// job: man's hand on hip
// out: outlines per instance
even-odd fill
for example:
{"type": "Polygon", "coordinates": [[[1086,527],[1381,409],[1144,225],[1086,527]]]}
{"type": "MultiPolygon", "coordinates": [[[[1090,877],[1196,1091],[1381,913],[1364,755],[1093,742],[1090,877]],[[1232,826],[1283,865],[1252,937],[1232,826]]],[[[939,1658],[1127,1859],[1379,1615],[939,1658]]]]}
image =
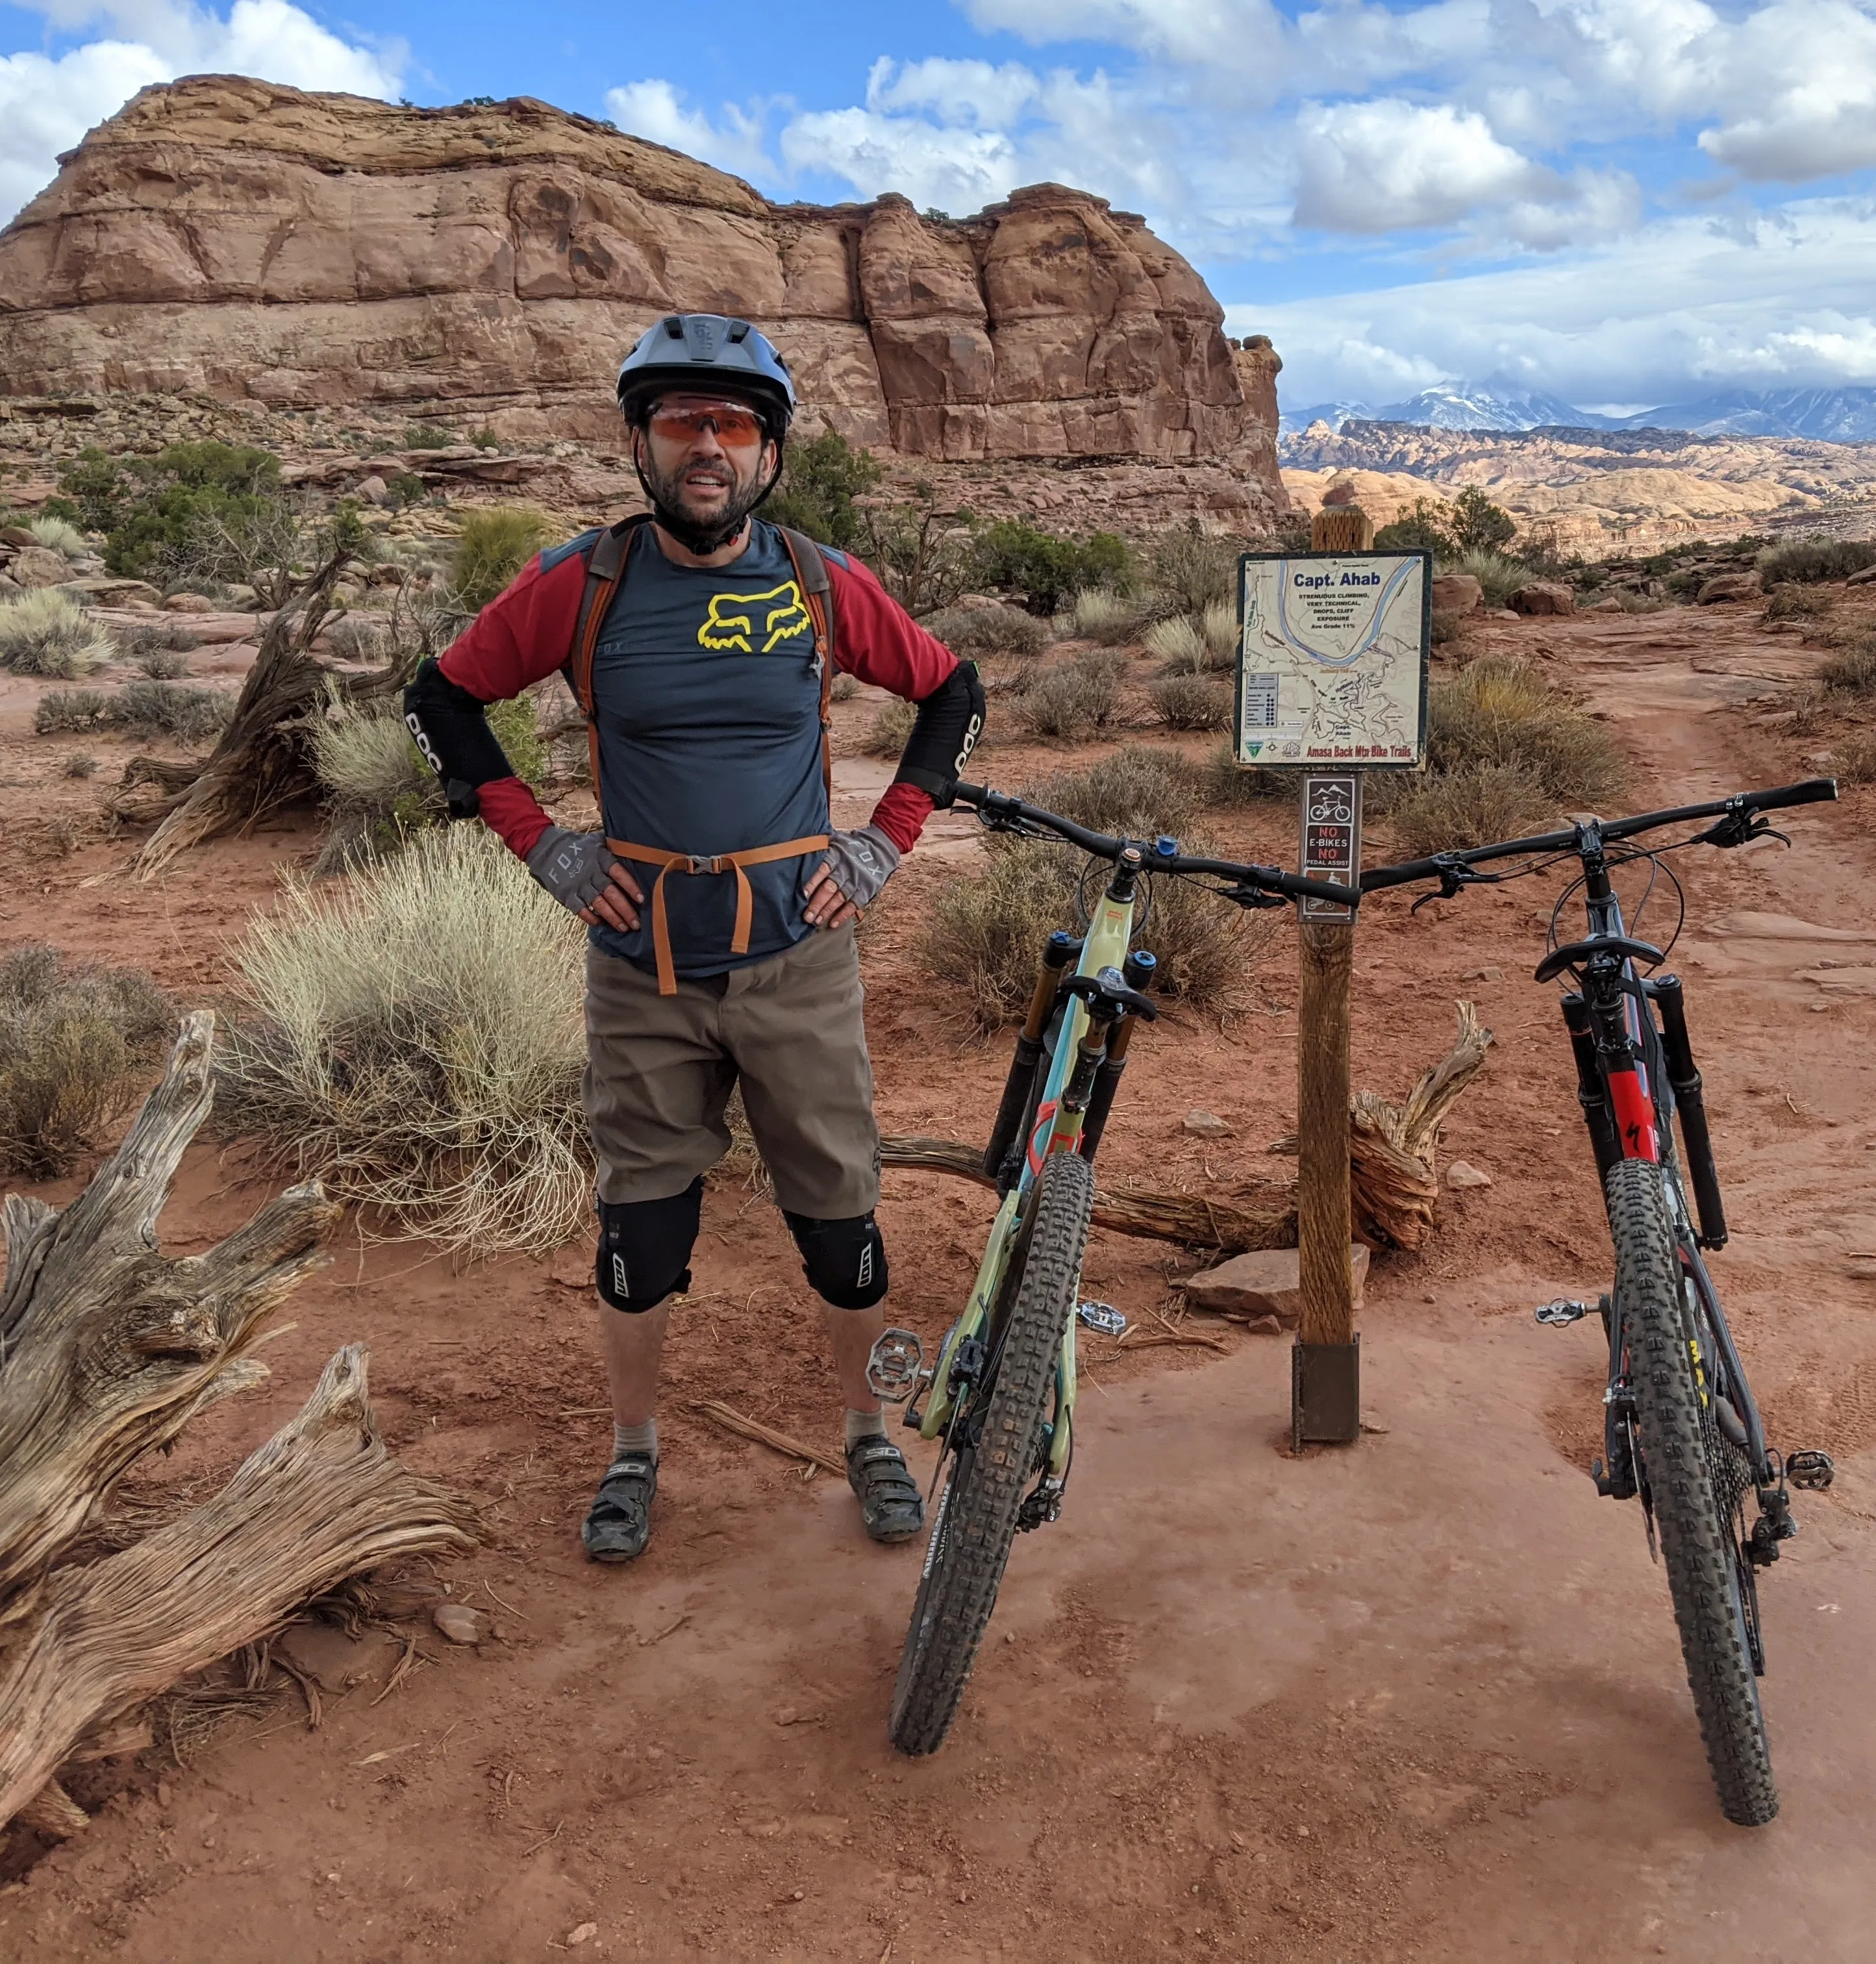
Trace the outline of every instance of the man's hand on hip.
{"type": "Polygon", "coordinates": [[[578,833],[551,825],[526,857],[530,872],[544,887],[588,925],[605,924],[622,932],[635,929],[640,923],[637,908],[643,903],[643,894],[622,862],[611,852],[601,834],[578,833]]]}
{"type": "Polygon", "coordinates": [[[804,917],[815,928],[832,930],[857,920],[877,895],[900,862],[900,849],[878,826],[868,825],[854,830],[832,832],[826,857],[810,877],[805,897],[804,917]]]}

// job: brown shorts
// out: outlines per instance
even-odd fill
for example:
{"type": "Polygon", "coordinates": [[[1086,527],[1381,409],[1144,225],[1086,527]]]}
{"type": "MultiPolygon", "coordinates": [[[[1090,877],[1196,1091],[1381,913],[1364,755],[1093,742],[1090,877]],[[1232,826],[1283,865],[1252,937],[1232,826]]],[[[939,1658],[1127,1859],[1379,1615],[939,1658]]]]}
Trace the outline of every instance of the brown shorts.
{"type": "Polygon", "coordinates": [[[599,1199],[614,1204],[662,1199],[679,1192],[720,1160],[732,1144],[724,1109],[738,1080],[751,1129],[783,1209],[822,1219],[851,1218],[871,1212],[878,1201],[880,1157],[855,935],[851,926],[815,932],[777,956],[710,977],[679,980],[675,996],[660,996],[656,977],[621,958],[588,948],[585,1000],[589,1054],[582,1094],[598,1170],[599,1199]]]}

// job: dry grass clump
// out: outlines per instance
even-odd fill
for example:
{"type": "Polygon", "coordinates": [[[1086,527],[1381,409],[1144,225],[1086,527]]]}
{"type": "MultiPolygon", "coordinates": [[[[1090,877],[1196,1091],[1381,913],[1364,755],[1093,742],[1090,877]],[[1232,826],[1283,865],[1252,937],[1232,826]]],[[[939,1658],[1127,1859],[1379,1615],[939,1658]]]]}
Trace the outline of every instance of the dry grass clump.
{"type": "MultiPolygon", "coordinates": [[[[1047,935],[1078,919],[1077,897],[1086,862],[1070,847],[989,836],[987,871],[954,881],[939,894],[920,954],[930,973],[965,986],[980,1025],[993,1029],[1021,1014],[1047,935]]],[[[1199,1007],[1228,1003],[1248,968],[1275,932],[1267,919],[1248,917],[1184,881],[1165,878],[1150,881],[1150,898],[1136,940],[1159,957],[1160,992],[1199,1007]]],[[[1135,744],[1081,770],[1056,774],[1024,794],[1032,801],[1092,829],[1140,838],[1181,833],[1199,805],[1203,774],[1172,752],[1135,744]]],[[[1197,855],[1212,849],[1204,839],[1182,838],[1182,849],[1197,855]]]]}
{"type": "Polygon", "coordinates": [[[1075,636],[1107,645],[1119,644],[1132,638],[1138,630],[1140,616],[1135,604],[1108,588],[1095,588],[1076,594],[1069,621],[1075,636]]]}
{"type": "Polygon", "coordinates": [[[249,1013],[219,1060],[218,1112],[231,1132],[259,1139],[277,1160],[325,1180],[334,1192],[380,1210],[396,1232],[428,1235],[472,1256],[558,1246],[578,1231],[588,1209],[592,1174],[579,1093],[586,1051],[582,1013],[584,932],[579,926],[483,827],[451,826],[415,834],[408,849],[327,889],[293,888],[277,915],[258,919],[238,952],[238,993],[249,1013]]]}
{"type": "Polygon", "coordinates": [[[75,600],[56,588],[41,588],[0,602],[0,667],[18,674],[66,680],[82,677],[111,658],[115,651],[114,642],[75,600]]]}
{"type": "Polygon", "coordinates": [[[1419,854],[1487,842],[1538,825],[1566,809],[1592,809],[1620,790],[1624,776],[1621,758],[1602,727],[1551,687],[1535,667],[1514,659],[1492,657],[1478,659],[1432,687],[1429,704],[1429,772],[1420,778],[1398,775],[1378,778],[1370,788],[1377,814],[1387,816],[1407,852],[1419,854]]]}
{"type": "Polygon", "coordinates": [[[1165,672],[1170,674],[1197,674],[1203,672],[1207,665],[1207,652],[1202,629],[1188,615],[1178,615],[1156,621],[1147,629],[1143,640],[1146,650],[1162,662],[1165,672]]]}
{"type": "Polygon", "coordinates": [[[236,699],[231,692],[184,685],[170,681],[143,680],[126,684],[112,705],[107,720],[127,733],[140,735],[165,735],[180,743],[198,742],[219,733],[232,717],[236,699]]]}
{"type": "Polygon", "coordinates": [[[1199,623],[1206,650],[1207,669],[1222,669],[1235,666],[1239,637],[1239,627],[1237,605],[1233,599],[1212,602],[1205,608],[1199,623]]]}
{"type": "Polygon", "coordinates": [[[27,528],[40,546],[59,554],[69,560],[84,555],[88,549],[84,534],[69,521],[59,517],[41,515],[30,521],[27,528]]]}
{"type": "Polygon", "coordinates": [[[1824,589],[1784,582],[1769,589],[1762,617],[1767,622],[1818,619],[1833,610],[1836,595],[1824,589]]]}
{"type": "Polygon", "coordinates": [[[63,773],[66,778],[76,780],[87,779],[95,775],[98,767],[97,758],[85,753],[75,753],[66,759],[63,768],[63,773]]]}
{"type": "Polygon", "coordinates": [[[191,670],[188,655],[180,651],[159,649],[133,657],[132,664],[141,675],[151,680],[175,680],[188,676],[191,670]]]}
{"type": "Polygon", "coordinates": [[[1835,747],[1832,765],[1833,774],[1843,782],[1860,785],[1876,783],[1876,731],[1865,730],[1855,733],[1835,747]]]}
{"type": "Polygon", "coordinates": [[[1042,652],[1050,639],[1047,623],[1025,609],[999,603],[944,608],[925,618],[922,624],[945,646],[960,653],[1032,655],[1042,652]]]}
{"type": "Polygon", "coordinates": [[[1815,584],[1830,580],[1841,580],[1876,562],[1876,541],[1815,537],[1788,541],[1760,551],[1756,563],[1767,589],[1779,582],[1815,584]]]}
{"type": "Polygon", "coordinates": [[[1012,717],[1028,734],[1048,740],[1066,742],[1086,741],[1114,725],[1120,719],[1126,667],[1124,659],[1106,650],[1092,650],[1044,671],[1011,702],[1012,717]]]}
{"type": "Polygon", "coordinates": [[[1150,693],[1161,720],[1172,728],[1185,730],[1216,731],[1227,728],[1231,724],[1233,704],[1231,688],[1225,680],[1207,676],[1175,674],[1153,683],[1150,693]]]}
{"type": "Polygon", "coordinates": [[[42,945],[18,947],[0,958],[0,1170],[37,1179],[55,1177],[69,1171],[99,1130],[133,1102],[146,1066],[153,1062],[171,1032],[172,1006],[155,983],[141,971],[70,963],[59,950],[42,945]]]}
{"type": "Polygon", "coordinates": [[[35,709],[34,727],[37,734],[48,735],[93,731],[104,727],[111,720],[112,699],[100,690],[52,690],[42,698],[35,709]]]}
{"type": "Polygon", "coordinates": [[[916,708],[912,702],[893,696],[880,705],[864,746],[868,755],[896,759],[903,752],[916,720],[916,708]]]}
{"type": "Polygon", "coordinates": [[[1477,549],[1461,554],[1449,560],[1441,557],[1440,571],[1467,574],[1479,580],[1483,590],[1483,605],[1500,609],[1508,605],[1511,595],[1534,577],[1530,566],[1524,562],[1488,549],[1477,549]]]}
{"type": "Polygon", "coordinates": [[[114,631],[122,656],[140,667],[146,658],[162,653],[188,654],[202,645],[200,634],[175,619],[117,627],[114,631]]]}
{"type": "Polygon", "coordinates": [[[1828,656],[1818,669],[1818,679],[1828,690],[1856,695],[1876,694],[1876,634],[1866,632],[1854,637],[1828,656]]]}

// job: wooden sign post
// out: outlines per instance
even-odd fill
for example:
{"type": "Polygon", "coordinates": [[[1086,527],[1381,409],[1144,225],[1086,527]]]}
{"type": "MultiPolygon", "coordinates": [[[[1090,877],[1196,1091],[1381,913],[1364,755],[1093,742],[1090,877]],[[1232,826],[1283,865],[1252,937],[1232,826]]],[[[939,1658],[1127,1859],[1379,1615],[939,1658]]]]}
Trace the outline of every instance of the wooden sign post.
{"type": "MultiPolygon", "coordinates": [[[[1358,509],[1344,506],[1316,515],[1309,555],[1247,555],[1241,563],[1236,760],[1246,768],[1298,769],[1301,779],[1300,870],[1306,875],[1353,887],[1359,880],[1363,771],[1417,767],[1423,758],[1431,565],[1424,553],[1375,554],[1372,523],[1358,509]]],[[[1292,1359],[1292,1443],[1351,1443],[1360,1437],[1359,1340],[1355,1326],[1352,1255],[1349,1041],[1355,910],[1309,900],[1300,903],[1297,1102],[1300,1320],[1292,1359]]]]}

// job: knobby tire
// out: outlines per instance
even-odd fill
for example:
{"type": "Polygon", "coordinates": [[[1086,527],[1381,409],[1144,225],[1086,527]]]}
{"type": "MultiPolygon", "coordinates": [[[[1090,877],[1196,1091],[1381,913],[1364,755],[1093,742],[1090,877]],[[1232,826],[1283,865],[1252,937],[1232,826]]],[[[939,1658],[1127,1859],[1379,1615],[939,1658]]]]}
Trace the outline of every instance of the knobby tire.
{"type": "Polygon", "coordinates": [[[1650,1162],[1624,1160],[1610,1169],[1605,1183],[1615,1257],[1615,1288],[1628,1355],[1644,1460],[1692,1695],[1724,1814],[1737,1825],[1764,1825],[1776,1815],[1778,1803],[1739,1589],[1732,1519],[1717,1487],[1688,1321],[1683,1306],[1681,1272],[1660,1168],[1650,1162]]]}
{"type": "Polygon", "coordinates": [[[1093,1199],[1093,1167],[1076,1154],[1055,1154],[1046,1160],[1036,1190],[1020,1278],[1002,1338],[982,1431],[976,1447],[958,1452],[939,1507],[896,1686],[890,1731],[894,1745],[912,1756],[934,1752],[947,1737],[992,1613],[1015,1532],[1019,1507],[1036,1473],[1059,1352],[1074,1307],[1093,1199]]]}

